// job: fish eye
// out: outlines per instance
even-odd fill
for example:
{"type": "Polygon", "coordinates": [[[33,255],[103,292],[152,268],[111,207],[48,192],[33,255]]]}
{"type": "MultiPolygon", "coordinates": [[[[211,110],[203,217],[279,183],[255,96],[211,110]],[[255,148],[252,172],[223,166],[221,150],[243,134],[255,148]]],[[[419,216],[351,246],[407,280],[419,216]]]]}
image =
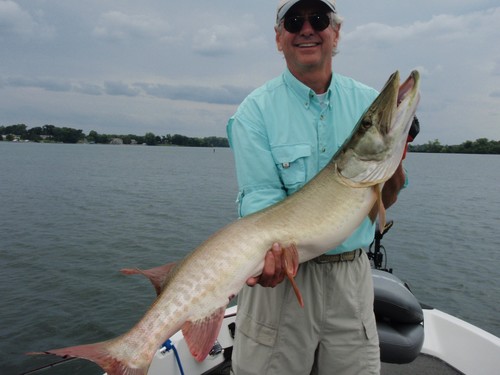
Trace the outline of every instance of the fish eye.
{"type": "Polygon", "coordinates": [[[372,125],[372,121],[370,119],[366,118],[364,118],[361,123],[361,126],[365,129],[367,129],[371,127],[372,125]]]}

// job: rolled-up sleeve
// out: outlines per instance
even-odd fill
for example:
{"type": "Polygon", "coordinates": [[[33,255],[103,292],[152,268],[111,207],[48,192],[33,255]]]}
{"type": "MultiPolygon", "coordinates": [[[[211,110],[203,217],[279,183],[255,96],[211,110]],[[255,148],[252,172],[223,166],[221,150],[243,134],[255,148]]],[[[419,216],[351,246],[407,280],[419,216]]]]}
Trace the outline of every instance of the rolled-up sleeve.
{"type": "Polygon", "coordinates": [[[284,199],[286,194],[281,182],[279,174],[271,152],[264,125],[260,123],[258,116],[248,116],[238,111],[229,121],[227,125],[227,134],[234,155],[239,189],[237,201],[239,214],[242,217],[267,207],[284,199]]]}

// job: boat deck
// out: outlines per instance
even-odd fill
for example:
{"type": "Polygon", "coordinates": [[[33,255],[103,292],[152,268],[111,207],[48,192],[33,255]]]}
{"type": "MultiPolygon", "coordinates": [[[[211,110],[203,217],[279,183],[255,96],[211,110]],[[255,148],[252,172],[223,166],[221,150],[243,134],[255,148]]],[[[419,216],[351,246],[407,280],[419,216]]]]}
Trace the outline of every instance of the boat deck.
{"type": "MultiPolygon", "coordinates": [[[[409,364],[403,364],[405,365],[382,363],[381,375],[420,375],[424,374],[433,375],[464,375],[463,373],[455,369],[446,363],[432,356],[421,354],[416,360],[409,364]]],[[[220,366],[216,370],[205,373],[204,375],[230,375],[230,363],[226,362],[220,366]]]]}
{"type": "Polygon", "coordinates": [[[403,365],[382,363],[381,371],[381,375],[416,375],[427,374],[431,375],[435,374],[444,375],[463,375],[463,373],[455,369],[446,363],[432,356],[421,354],[412,363],[403,365]]]}

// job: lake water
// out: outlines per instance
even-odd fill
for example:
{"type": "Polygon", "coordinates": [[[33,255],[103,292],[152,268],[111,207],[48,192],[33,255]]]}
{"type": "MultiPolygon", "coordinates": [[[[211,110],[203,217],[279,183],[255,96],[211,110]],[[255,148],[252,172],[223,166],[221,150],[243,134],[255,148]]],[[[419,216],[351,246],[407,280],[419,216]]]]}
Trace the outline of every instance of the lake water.
{"type": "MultiPolygon", "coordinates": [[[[230,149],[86,145],[26,144],[0,142],[0,374],[18,374],[57,360],[57,357],[28,357],[22,353],[104,340],[119,335],[132,326],[145,312],[154,298],[154,291],[144,278],[122,276],[118,271],[124,267],[148,268],[182,258],[216,230],[236,218],[236,184],[232,155],[230,149]]],[[[472,323],[500,337],[500,193],[500,156],[409,154],[405,163],[410,175],[410,185],[387,215],[396,222],[383,241],[388,253],[388,264],[400,278],[408,282],[420,300],[472,323]]],[[[102,373],[98,367],[86,361],[77,360],[39,373],[48,375],[76,373],[90,375],[102,373]]]]}

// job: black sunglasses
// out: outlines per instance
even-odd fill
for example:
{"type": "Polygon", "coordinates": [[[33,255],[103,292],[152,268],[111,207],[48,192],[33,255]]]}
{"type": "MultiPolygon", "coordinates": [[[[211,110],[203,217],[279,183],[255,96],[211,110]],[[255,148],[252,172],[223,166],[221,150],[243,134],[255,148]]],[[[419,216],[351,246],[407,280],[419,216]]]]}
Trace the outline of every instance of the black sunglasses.
{"type": "Polygon", "coordinates": [[[293,33],[299,33],[304,25],[306,18],[310,24],[315,31],[322,31],[326,29],[330,25],[331,21],[329,15],[326,13],[317,13],[308,15],[304,16],[296,15],[285,16],[283,21],[284,27],[288,32],[293,33]]]}

